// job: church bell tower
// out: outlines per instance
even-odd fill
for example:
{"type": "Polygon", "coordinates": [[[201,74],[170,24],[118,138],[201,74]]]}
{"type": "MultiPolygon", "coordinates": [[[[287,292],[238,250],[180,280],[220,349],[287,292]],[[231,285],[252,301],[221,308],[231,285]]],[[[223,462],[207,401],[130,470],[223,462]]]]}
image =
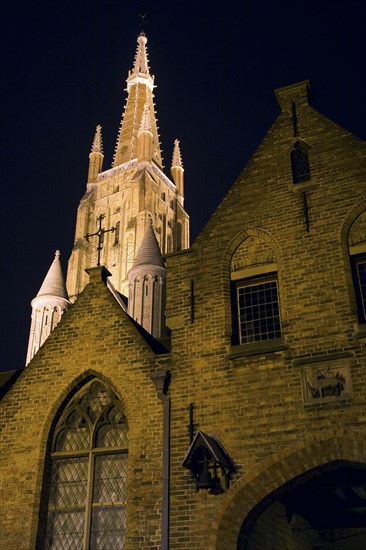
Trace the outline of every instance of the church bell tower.
{"type": "Polygon", "coordinates": [[[164,171],[154,101],[154,76],[150,74],[146,36],[142,32],[137,39],[137,47],[133,66],[127,77],[127,98],[118,134],[112,166],[109,170],[103,170],[104,157],[101,126],[97,126],[90,154],[87,186],[78,208],[74,246],[68,263],[67,286],[70,299],[73,303],[88,281],[87,268],[97,265],[98,261],[107,267],[111,274],[110,280],[116,290],[128,297],[128,273],[133,264],[151,219],[153,229],[162,254],[169,253],[189,247],[189,217],[184,208],[184,172],[178,139],[174,143],[170,178],[164,171]],[[95,236],[103,219],[102,234],[98,243],[95,236]]]}
{"type": "Polygon", "coordinates": [[[90,153],[86,190],[78,206],[74,246],[68,264],[66,287],[64,282],[58,252],[39,292],[32,302],[32,318],[28,351],[26,363],[30,361],[59,321],[63,313],[77,298],[88,282],[87,268],[104,265],[111,274],[110,281],[115,291],[130,298],[129,314],[154,336],[159,338],[164,335],[165,297],[165,265],[162,255],[189,247],[189,217],[184,208],[184,174],[179,141],[174,142],[170,178],[164,172],[154,101],[154,77],[150,73],[147,49],[147,38],[142,32],[137,39],[137,46],[133,67],[129,72],[127,80],[127,99],[119,129],[112,167],[103,171],[104,154],[103,150],[102,127],[97,125],[90,153]]]}

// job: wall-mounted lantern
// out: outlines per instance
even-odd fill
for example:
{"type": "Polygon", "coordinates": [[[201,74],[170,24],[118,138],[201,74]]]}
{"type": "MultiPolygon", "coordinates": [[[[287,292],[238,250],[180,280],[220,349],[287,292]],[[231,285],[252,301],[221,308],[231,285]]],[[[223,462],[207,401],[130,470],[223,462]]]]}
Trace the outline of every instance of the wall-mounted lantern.
{"type": "Polygon", "coordinates": [[[231,458],[217,439],[198,430],[191,444],[182,466],[190,470],[195,478],[197,491],[201,489],[206,489],[211,494],[221,494],[224,490],[222,484],[227,490],[229,487],[231,474],[236,471],[235,465],[231,458]]]}

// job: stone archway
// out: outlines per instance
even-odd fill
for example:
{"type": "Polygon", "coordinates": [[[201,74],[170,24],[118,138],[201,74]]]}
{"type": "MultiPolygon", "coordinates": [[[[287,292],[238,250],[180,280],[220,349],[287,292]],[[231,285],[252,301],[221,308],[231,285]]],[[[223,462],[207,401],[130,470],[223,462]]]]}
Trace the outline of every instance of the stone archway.
{"type": "Polygon", "coordinates": [[[337,460],[310,470],[286,483],[266,497],[250,512],[243,522],[238,539],[237,550],[308,550],[339,550],[366,548],[366,464],[337,460]]]}
{"type": "Polygon", "coordinates": [[[329,463],[343,462],[366,465],[366,447],[365,434],[358,432],[348,432],[342,430],[324,432],[318,436],[314,436],[290,449],[285,449],[251,470],[233,485],[225,496],[216,514],[211,526],[208,548],[212,550],[238,550],[238,540],[244,522],[253,519],[270,504],[276,500],[270,498],[284,486],[296,478],[329,463]],[[249,515],[255,510],[254,516],[249,515]],[[261,502],[262,508],[257,508],[261,502]]]}

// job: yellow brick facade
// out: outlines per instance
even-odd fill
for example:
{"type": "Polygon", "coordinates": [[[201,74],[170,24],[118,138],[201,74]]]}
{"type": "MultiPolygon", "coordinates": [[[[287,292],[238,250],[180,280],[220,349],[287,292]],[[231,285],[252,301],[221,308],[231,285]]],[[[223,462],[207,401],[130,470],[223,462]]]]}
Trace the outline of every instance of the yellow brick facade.
{"type": "Polygon", "coordinates": [[[366,332],[358,316],[349,255],[348,234],[355,221],[366,209],[366,144],[313,109],[307,102],[307,83],[276,91],[282,110],[264,140],[190,249],[167,256],[167,325],[171,331],[170,341],[156,342],[130,319],[106,287],[102,268],[89,271],[89,283],[29,365],[11,385],[1,403],[1,550],[29,550],[45,548],[41,535],[45,520],[41,503],[46,497],[49,439],[55,417],[72,390],[93,377],[109,384],[122,402],[129,426],[126,550],[207,550],[241,550],[245,548],[356,548],[365,545],[365,538],[352,526],[333,536],[355,535],[344,546],[331,546],[331,534],[311,528],[304,518],[297,518],[296,530],[283,517],[286,511],[277,494],[297,477],[311,474],[333,464],[359,465],[361,471],[366,465],[366,332]],[[269,265],[277,270],[281,323],[281,337],[239,344],[233,337],[232,272],[265,273],[269,265]],[[191,444],[189,426],[218,438],[236,465],[230,484],[219,495],[196,489],[191,473],[181,465],[191,444]],[[152,378],[170,372],[170,383],[163,393],[170,403],[169,543],[162,543],[164,408],[152,378]],[[312,373],[324,370],[325,365],[344,374],[344,390],[339,394],[314,399],[308,389],[312,373]],[[311,177],[294,185],[289,154],[298,138],[307,143],[311,177]],[[296,125],[294,129],[294,105],[296,109],[296,125]]]}

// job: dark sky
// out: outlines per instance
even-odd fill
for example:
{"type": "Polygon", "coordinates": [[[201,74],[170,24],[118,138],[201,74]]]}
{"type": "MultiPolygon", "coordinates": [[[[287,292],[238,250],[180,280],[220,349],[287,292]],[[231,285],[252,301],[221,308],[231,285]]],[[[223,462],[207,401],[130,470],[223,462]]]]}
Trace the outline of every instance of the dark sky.
{"type": "Polygon", "coordinates": [[[186,208],[191,217],[191,234],[194,239],[252,154],[279,112],[273,89],[307,79],[311,81],[314,107],[360,137],[366,140],[366,94],[365,53],[366,3],[360,0],[337,1],[317,0],[234,2],[114,1],[58,3],[41,1],[20,7],[15,1],[3,18],[1,35],[2,69],[1,127],[2,131],[1,223],[2,261],[1,371],[16,369],[24,366],[30,322],[30,301],[36,295],[57,249],[61,250],[65,272],[73,241],[77,206],[85,189],[90,149],[96,125],[102,124],[105,157],[104,170],[110,167],[125,97],[125,80],[132,65],[139,31],[139,14],[146,14],[148,22],[143,26],[147,36],[151,71],[155,76],[155,100],[166,171],[170,168],[173,140],[180,138],[185,174],[186,208]]]}

